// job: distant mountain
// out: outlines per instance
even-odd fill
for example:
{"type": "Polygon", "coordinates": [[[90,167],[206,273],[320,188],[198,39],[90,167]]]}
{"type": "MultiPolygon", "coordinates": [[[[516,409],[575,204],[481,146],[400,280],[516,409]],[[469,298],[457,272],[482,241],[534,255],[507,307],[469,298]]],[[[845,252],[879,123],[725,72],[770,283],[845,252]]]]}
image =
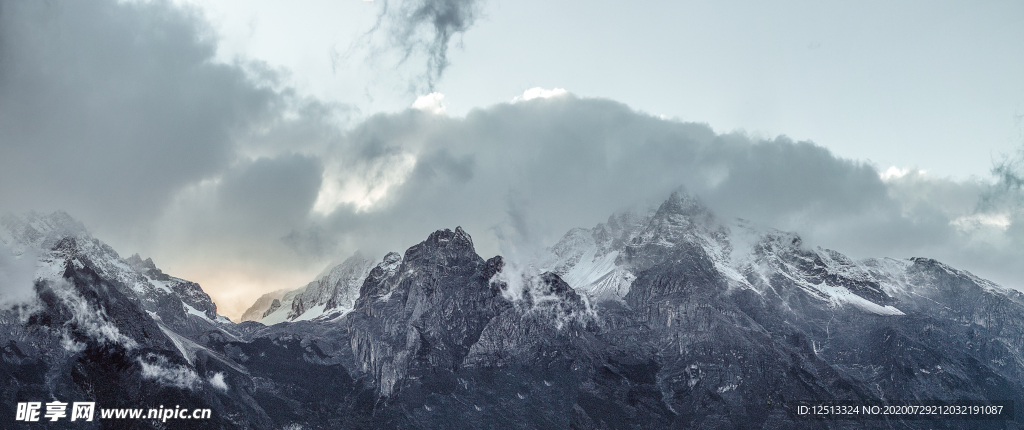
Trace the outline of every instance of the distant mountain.
{"type": "Polygon", "coordinates": [[[275,301],[278,303],[275,309],[280,307],[280,301],[289,290],[282,289],[269,293],[263,295],[258,298],[256,302],[245,311],[240,318],[240,322],[251,321],[258,321],[263,318],[264,314],[270,309],[275,301]]]}
{"type": "Polygon", "coordinates": [[[971,401],[982,404],[1023,398],[1024,390],[1024,295],[927,258],[853,260],[833,250],[806,247],[797,235],[738,220],[722,220],[694,198],[678,192],[650,212],[617,214],[593,228],[572,230],[544,254],[530,261],[483,260],[462,228],[439,230],[401,254],[391,252],[376,264],[357,254],[302,288],[277,296],[265,296],[246,313],[261,314],[261,322],[229,323],[208,307],[198,286],[163,274],[152,262],[133,256],[124,261],[63,213],[4,218],[1,240],[21,259],[40,254],[33,304],[11,305],[2,313],[6,387],[2,409],[28,398],[93,399],[100,405],[130,404],[140,408],[167,398],[212,408],[216,428],[1019,428],[1024,419],[985,421],[896,417],[868,420],[821,421],[799,416],[798,405],[846,402],[857,405],[971,401]]]}
{"type": "Polygon", "coordinates": [[[246,313],[249,317],[243,316],[243,320],[258,321],[268,325],[286,321],[297,321],[335,318],[351,311],[358,296],[360,287],[368,274],[374,266],[373,262],[358,252],[343,262],[329,269],[315,280],[296,290],[276,292],[261,296],[246,313]],[[262,309],[260,314],[256,316],[257,309],[262,309]]]}

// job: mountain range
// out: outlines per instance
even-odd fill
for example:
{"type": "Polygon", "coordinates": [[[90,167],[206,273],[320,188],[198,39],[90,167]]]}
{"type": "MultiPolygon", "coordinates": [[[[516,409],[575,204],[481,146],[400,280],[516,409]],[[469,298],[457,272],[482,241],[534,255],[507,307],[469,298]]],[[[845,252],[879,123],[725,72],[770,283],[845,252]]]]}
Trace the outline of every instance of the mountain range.
{"type": "MultiPolygon", "coordinates": [[[[697,199],[679,191],[655,209],[615,214],[593,228],[574,228],[552,247],[530,258],[481,258],[464,229],[440,229],[406,250],[376,259],[357,253],[301,288],[262,296],[236,324],[223,317],[199,285],[163,273],[151,259],[123,258],[65,213],[8,215],[0,219],[1,269],[14,275],[28,266],[30,291],[20,296],[6,287],[0,326],[3,348],[1,419],[13,418],[17,401],[93,401],[105,408],[176,404],[213,409],[209,428],[974,428],[1020,428],[1024,418],[989,421],[895,417],[824,420],[799,414],[800,405],[854,404],[867,405],[962,403],[1014,405],[1024,392],[1024,295],[929,258],[854,260],[837,251],[807,246],[797,234],[717,216],[697,199]]],[[[169,429],[189,423],[140,421],[131,426],[169,429]]],[[[49,427],[93,428],[111,424],[63,421],[49,427]]],[[[30,428],[32,423],[12,422],[4,428],[30,428]]]]}

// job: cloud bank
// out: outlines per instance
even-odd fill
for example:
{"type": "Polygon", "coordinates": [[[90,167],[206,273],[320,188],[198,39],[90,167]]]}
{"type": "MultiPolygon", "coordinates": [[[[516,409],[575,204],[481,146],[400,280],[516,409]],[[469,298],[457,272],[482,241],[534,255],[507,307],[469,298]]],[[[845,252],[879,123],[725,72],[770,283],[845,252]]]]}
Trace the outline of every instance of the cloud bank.
{"type": "MultiPolygon", "coordinates": [[[[253,63],[222,64],[214,61],[215,41],[200,14],[163,2],[126,3],[86,0],[0,3],[0,211],[67,210],[125,255],[136,252],[151,256],[166,272],[200,282],[227,315],[239,316],[261,293],[303,285],[329,261],[343,259],[359,248],[372,255],[407,248],[438,228],[465,227],[485,256],[550,245],[570,228],[600,223],[616,210],[657,203],[682,185],[724,217],[740,217],[802,234],[807,242],[859,256],[933,257],[1013,287],[1024,288],[1024,221],[1021,180],[1024,155],[1009,157],[994,168],[992,177],[961,181],[930,176],[917,169],[893,169],[838,157],[819,145],[785,138],[759,139],[740,133],[717,134],[709,125],[657,118],[612,100],[577,97],[564,90],[531,90],[510,102],[473,110],[464,117],[446,116],[439,94],[407,111],[372,115],[356,124],[346,122],[348,107],[300,97],[274,71],[253,63]]],[[[414,28],[396,41],[426,51],[435,81],[447,65],[446,50],[452,36],[467,30],[477,15],[477,3],[405,1],[384,9],[405,29],[414,28]]],[[[18,265],[4,256],[4,268],[18,265]]]]}
{"type": "MultiPolygon", "coordinates": [[[[898,175],[881,175],[877,166],[837,157],[823,147],[782,137],[767,140],[755,139],[741,133],[717,134],[707,125],[663,120],[609,100],[579,98],[566,94],[473,110],[464,118],[453,118],[420,110],[378,115],[355,127],[341,139],[347,154],[373,154],[354,163],[375,163],[378,156],[416,160],[398,183],[390,183],[386,197],[367,208],[341,204],[328,216],[314,223],[316,233],[296,233],[294,237],[337,237],[327,243],[356,243],[400,249],[406,237],[422,237],[435,228],[461,225],[474,235],[482,252],[500,253],[502,242],[514,241],[521,246],[548,246],[571,227],[595,225],[614,212],[634,205],[655,204],[682,185],[724,217],[740,217],[801,234],[812,244],[833,248],[857,256],[934,257],[1016,286],[1024,273],[1012,262],[1021,260],[1020,187],[1013,182],[1020,167],[1008,162],[994,170],[999,178],[961,181],[932,177],[912,168],[898,175]]],[[[374,184],[373,178],[358,176],[324,177],[327,182],[365,181],[374,184]]]]}

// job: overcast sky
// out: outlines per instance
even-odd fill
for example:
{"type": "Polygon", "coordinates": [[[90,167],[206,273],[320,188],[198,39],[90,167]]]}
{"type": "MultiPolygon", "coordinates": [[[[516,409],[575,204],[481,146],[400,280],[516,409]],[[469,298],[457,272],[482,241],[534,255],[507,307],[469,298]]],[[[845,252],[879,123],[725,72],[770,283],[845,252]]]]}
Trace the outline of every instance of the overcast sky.
{"type": "Polygon", "coordinates": [[[665,2],[441,0],[221,1],[4,1],[0,2],[0,212],[66,210],[122,254],[142,253],[170,274],[199,282],[226,315],[236,317],[263,292],[303,285],[330,263],[361,249],[371,254],[407,248],[438,228],[466,227],[485,258],[501,252],[511,242],[548,246],[571,227],[591,227],[618,209],[663,200],[673,188],[684,186],[723,216],[739,216],[802,234],[811,243],[856,256],[933,257],[1016,288],[1024,288],[1024,212],[1021,198],[1024,134],[1024,2],[665,2]]]}

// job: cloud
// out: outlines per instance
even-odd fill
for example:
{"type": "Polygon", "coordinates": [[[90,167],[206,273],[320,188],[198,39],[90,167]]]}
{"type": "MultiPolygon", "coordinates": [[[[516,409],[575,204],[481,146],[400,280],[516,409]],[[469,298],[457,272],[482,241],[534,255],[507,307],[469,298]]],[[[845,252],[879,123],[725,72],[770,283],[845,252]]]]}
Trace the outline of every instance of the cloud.
{"type": "Polygon", "coordinates": [[[979,204],[978,210],[989,210],[999,206],[1012,205],[1019,207],[1024,203],[1024,145],[1022,145],[1014,156],[1004,155],[1001,160],[997,161],[994,165],[991,172],[997,179],[996,185],[987,193],[979,204]]]}
{"type": "Polygon", "coordinates": [[[70,323],[75,329],[79,330],[99,343],[104,344],[118,344],[127,349],[134,349],[139,347],[138,343],[133,339],[121,333],[117,326],[112,323],[104,310],[96,306],[78,292],[75,287],[61,277],[60,279],[50,281],[50,286],[55,295],[60,299],[72,316],[70,323]]]}
{"type": "Polygon", "coordinates": [[[208,380],[210,385],[224,392],[226,392],[230,389],[225,380],[224,372],[215,372],[208,380]]]}
{"type": "Polygon", "coordinates": [[[303,220],[310,211],[321,185],[322,167],[317,158],[296,154],[291,154],[270,158],[261,158],[251,161],[246,161],[228,171],[221,180],[217,190],[218,209],[226,215],[241,222],[253,223],[263,228],[276,225],[288,226],[303,220]]]}
{"type": "Polygon", "coordinates": [[[443,94],[437,92],[433,92],[427,95],[418,97],[412,105],[412,108],[417,109],[436,114],[445,114],[446,110],[442,103],[444,96],[443,94]]]}
{"type": "Polygon", "coordinates": [[[522,95],[514,97],[511,101],[511,103],[516,103],[522,101],[526,101],[538,98],[546,98],[564,96],[570,93],[566,90],[561,88],[557,88],[550,90],[538,87],[537,87],[526,90],[522,95]]]}
{"type": "MultiPolygon", "coordinates": [[[[677,187],[684,186],[724,217],[739,217],[802,234],[808,243],[836,249],[854,256],[933,257],[1011,285],[1024,274],[1012,261],[1021,258],[1019,211],[987,212],[976,209],[980,200],[1003,184],[984,179],[956,180],[931,176],[911,167],[887,174],[869,163],[841,158],[815,143],[794,141],[788,138],[756,139],[742,133],[717,134],[708,126],[653,117],[611,100],[579,98],[565,93],[558,97],[518,100],[472,111],[463,118],[440,117],[414,109],[374,117],[354,127],[340,141],[349,148],[369,146],[388,150],[348,159],[351,166],[374,163],[384,155],[415,160],[411,172],[390,183],[384,197],[365,207],[342,204],[322,210],[327,216],[312,221],[311,228],[294,234],[340,245],[339,251],[357,246],[378,253],[404,249],[438,228],[460,225],[472,234],[482,255],[522,253],[551,244],[572,227],[592,226],[619,209],[658,203],[677,187]]],[[[330,180],[374,182],[354,169],[330,180]]]]}
{"type": "MultiPolygon", "coordinates": [[[[359,43],[370,48],[375,52],[394,50],[398,52],[400,64],[421,56],[425,58],[424,70],[411,85],[413,92],[424,91],[431,94],[449,65],[448,52],[453,37],[462,35],[474,24],[479,16],[483,0],[381,0],[379,13],[375,26],[362,37],[359,43]],[[383,36],[385,40],[379,41],[374,39],[383,36]]],[[[360,45],[354,45],[345,56],[348,57],[360,45]]]]}
{"type": "MultiPolygon", "coordinates": [[[[612,212],[638,205],[657,204],[682,185],[724,217],[740,217],[802,234],[808,242],[859,256],[930,256],[1008,284],[1024,279],[1024,213],[1021,208],[1022,155],[996,165],[993,179],[951,180],[904,166],[880,175],[878,166],[839,157],[819,145],[785,138],[757,139],[742,133],[717,133],[707,125],[654,117],[612,100],[577,97],[564,90],[532,89],[508,103],[472,110],[464,118],[445,115],[439,92],[418,100],[414,109],[373,115],[351,125],[348,107],[300,97],[272,69],[246,61],[225,65],[214,60],[216,42],[199,14],[162,1],[138,2],[88,1],[2,2],[0,15],[0,211],[65,209],[124,254],[136,252],[152,256],[168,273],[201,282],[226,315],[239,315],[263,292],[302,286],[330,260],[341,259],[358,249],[377,255],[409,247],[436,229],[461,225],[472,234],[481,254],[524,253],[553,243],[569,229],[603,222],[612,212]]],[[[426,57],[425,85],[432,89],[447,67],[450,40],[470,28],[478,17],[480,1],[401,0],[383,3],[379,23],[370,37],[386,36],[388,49],[398,47],[404,60],[426,57]]],[[[0,249],[0,265],[7,268],[18,264],[0,249]]]]}
{"type": "MultiPolygon", "coordinates": [[[[172,363],[164,356],[152,353],[148,353],[144,356],[137,357],[137,361],[140,365],[142,378],[147,379],[154,380],[163,385],[175,387],[181,389],[186,389],[195,390],[201,385],[202,380],[195,371],[186,366],[172,363]]],[[[211,382],[215,387],[220,388],[216,383],[216,379],[212,379],[211,382]]],[[[223,385],[223,377],[219,380],[223,385]]]]}
{"type": "Polygon", "coordinates": [[[10,205],[54,206],[59,205],[93,221],[100,219],[96,210],[103,210],[103,221],[116,224],[158,214],[163,204],[175,190],[197,179],[213,175],[233,160],[232,134],[273,113],[279,94],[253,83],[242,68],[210,62],[216,46],[195,14],[161,2],[122,4],[95,1],[69,2],[4,2],[0,16],[0,137],[0,200],[10,205]]]}

